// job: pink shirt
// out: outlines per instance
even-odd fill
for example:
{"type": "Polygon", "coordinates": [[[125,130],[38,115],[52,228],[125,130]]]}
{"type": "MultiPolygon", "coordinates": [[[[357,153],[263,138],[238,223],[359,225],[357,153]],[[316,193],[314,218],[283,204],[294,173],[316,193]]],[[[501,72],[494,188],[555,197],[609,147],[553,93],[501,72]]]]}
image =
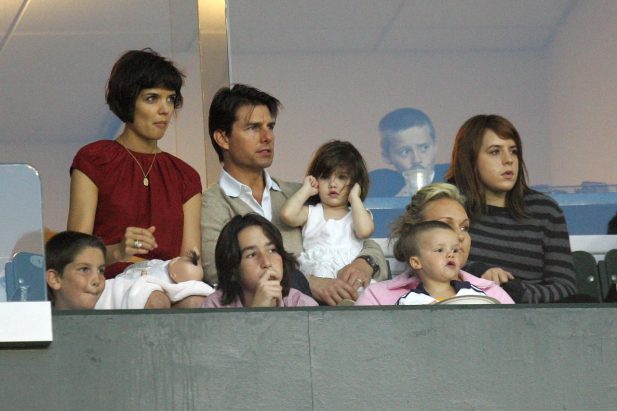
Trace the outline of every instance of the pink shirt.
{"type": "MultiPolygon", "coordinates": [[[[399,298],[418,286],[421,281],[415,276],[410,276],[409,271],[407,271],[390,280],[374,283],[368,286],[354,305],[395,305],[399,298]]],[[[492,281],[477,277],[464,271],[460,271],[460,278],[483,290],[486,295],[494,298],[503,304],[515,304],[512,299],[502,288],[492,281]]]]}
{"type": "MultiPolygon", "coordinates": [[[[293,307],[314,306],[318,306],[318,304],[315,300],[295,289],[290,288],[287,296],[283,298],[283,307],[293,307]]],[[[219,290],[209,296],[201,308],[239,308],[243,307],[242,303],[238,297],[231,303],[227,305],[221,305],[222,291],[219,290]]]]}

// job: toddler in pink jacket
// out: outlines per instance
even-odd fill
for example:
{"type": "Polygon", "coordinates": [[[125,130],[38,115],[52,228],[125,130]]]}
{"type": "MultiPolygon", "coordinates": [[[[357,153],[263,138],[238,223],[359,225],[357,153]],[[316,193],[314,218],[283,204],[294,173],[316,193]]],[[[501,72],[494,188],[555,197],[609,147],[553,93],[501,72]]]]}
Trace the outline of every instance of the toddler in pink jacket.
{"type": "Polygon", "coordinates": [[[432,304],[453,297],[469,295],[477,295],[493,297],[501,303],[512,305],[513,301],[507,293],[492,281],[479,278],[460,270],[462,264],[461,247],[459,237],[449,225],[440,221],[428,221],[402,227],[399,237],[394,246],[394,254],[398,260],[407,262],[411,269],[391,280],[370,285],[356,303],[356,305],[413,305],[432,304]]]}

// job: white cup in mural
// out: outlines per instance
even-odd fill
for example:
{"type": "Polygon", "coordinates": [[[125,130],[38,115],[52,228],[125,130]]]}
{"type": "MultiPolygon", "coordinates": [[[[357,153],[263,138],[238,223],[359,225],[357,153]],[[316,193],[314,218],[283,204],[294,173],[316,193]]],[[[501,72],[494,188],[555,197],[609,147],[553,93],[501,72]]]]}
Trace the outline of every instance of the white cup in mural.
{"type": "Polygon", "coordinates": [[[426,169],[420,168],[413,168],[402,172],[402,174],[405,180],[407,190],[411,196],[415,194],[421,188],[430,183],[430,176],[426,169]]]}

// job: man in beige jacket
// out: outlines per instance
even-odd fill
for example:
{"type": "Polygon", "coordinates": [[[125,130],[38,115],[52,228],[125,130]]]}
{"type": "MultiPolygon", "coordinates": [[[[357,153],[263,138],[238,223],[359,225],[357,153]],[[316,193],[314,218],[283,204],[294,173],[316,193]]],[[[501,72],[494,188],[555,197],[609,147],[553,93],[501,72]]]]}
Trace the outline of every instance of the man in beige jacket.
{"type": "MultiPolygon", "coordinates": [[[[202,259],[205,263],[206,281],[217,283],[214,250],[218,237],[224,225],[235,215],[255,212],[271,220],[281,231],[285,248],[297,256],[302,252],[302,239],[301,228],[289,227],[280,221],[279,211],[285,201],[300,188],[300,184],[287,182],[273,178],[266,171],[273,161],[275,136],[273,131],[280,103],[277,99],[255,88],[238,83],[230,88],[224,87],[217,92],[210,107],[209,116],[209,132],[212,144],[218,155],[223,167],[218,183],[209,188],[203,195],[201,217],[202,259]]],[[[357,296],[356,288],[359,283],[367,286],[371,279],[386,279],[387,267],[383,253],[378,244],[370,240],[365,240],[363,249],[354,261],[339,271],[337,279],[320,278],[306,273],[313,297],[323,304],[336,305],[343,300],[355,300],[357,296]]]]}

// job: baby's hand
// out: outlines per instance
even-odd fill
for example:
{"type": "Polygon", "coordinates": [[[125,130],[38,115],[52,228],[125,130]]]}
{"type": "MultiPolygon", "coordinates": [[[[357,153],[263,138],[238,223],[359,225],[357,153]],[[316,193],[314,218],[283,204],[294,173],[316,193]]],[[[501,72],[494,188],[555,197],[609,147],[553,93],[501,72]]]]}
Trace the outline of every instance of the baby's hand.
{"type": "Polygon", "coordinates": [[[350,191],[349,197],[352,198],[360,198],[361,194],[361,188],[359,184],[357,183],[356,182],[350,191]]]}

